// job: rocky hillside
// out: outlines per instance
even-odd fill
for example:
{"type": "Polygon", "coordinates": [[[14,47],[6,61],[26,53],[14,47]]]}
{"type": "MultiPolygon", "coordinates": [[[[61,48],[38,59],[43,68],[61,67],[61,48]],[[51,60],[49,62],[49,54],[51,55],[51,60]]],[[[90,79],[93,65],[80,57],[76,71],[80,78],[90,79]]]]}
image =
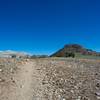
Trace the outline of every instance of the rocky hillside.
{"type": "Polygon", "coordinates": [[[90,49],[85,48],[82,46],[78,44],[67,44],[69,45],[65,45],[62,49],[59,50],[55,53],[50,56],[53,57],[66,57],[66,53],[72,53],[76,54],[77,53],[83,55],[87,55],[100,56],[100,53],[97,52],[90,49]]]}

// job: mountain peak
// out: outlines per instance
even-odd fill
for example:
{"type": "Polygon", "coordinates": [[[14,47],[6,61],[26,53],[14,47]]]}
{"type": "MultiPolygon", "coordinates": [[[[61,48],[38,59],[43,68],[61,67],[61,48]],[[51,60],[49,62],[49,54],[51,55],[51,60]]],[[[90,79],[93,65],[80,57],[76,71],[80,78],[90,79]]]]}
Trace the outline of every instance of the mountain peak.
{"type": "Polygon", "coordinates": [[[97,52],[90,49],[85,48],[82,46],[78,44],[66,44],[63,48],[59,50],[55,53],[52,55],[50,56],[61,57],[66,57],[66,53],[74,53],[74,54],[78,53],[82,55],[87,55],[100,56],[100,53],[97,53],[97,52]]]}

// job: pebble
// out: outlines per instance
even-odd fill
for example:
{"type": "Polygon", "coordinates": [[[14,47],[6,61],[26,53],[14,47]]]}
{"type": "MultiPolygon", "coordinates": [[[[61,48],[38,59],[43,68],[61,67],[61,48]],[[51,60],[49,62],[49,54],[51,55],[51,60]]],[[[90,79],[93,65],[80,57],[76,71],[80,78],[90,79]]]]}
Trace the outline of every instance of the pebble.
{"type": "Polygon", "coordinates": [[[4,70],[0,69],[0,73],[1,72],[4,70]]]}
{"type": "Polygon", "coordinates": [[[20,85],[20,88],[24,88],[24,85],[20,85]]]}
{"type": "Polygon", "coordinates": [[[5,80],[0,78],[0,82],[4,82],[5,80]]]}
{"type": "Polygon", "coordinates": [[[97,87],[99,88],[100,87],[100,83],[97,83],[96,86],[97,87]]]}
{"type": "Polygon", "coordinates": [[[83,97],[83,100],[91,100],[87,97],[83,97]]]}
{"type": "Polygon", "coordinates": [[[96,92],[95,95],[100,96],[100,92],[96,92]]]}
{"type": "Polygon", "coordinates": [[[2,79],[0,77],[0,82],[2,82],[2,79]]]}
{"type": "Polygon", "coordinates": [[[71,93],[74,93],[73,89],[72,91],[71,89],[71,93]]]}
{"type": "Polygon", "coordinates": [[[75,89],[78,89],[78,86],[74,86],[75,89]]]}
{"type": "Polygon", "coordinates": [[[98,97],[96,98],[100,100],[100,96],[96,96],[98,97]]]}

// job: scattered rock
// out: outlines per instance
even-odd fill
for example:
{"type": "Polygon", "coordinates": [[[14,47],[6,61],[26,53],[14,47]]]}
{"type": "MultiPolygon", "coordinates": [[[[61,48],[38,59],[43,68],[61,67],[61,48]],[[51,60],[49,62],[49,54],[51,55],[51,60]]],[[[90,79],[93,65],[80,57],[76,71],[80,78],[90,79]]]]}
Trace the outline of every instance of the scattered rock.
{"type": "MultiPolygon", "coordinates": [[[[42,85],[44,89],[44,90],[41,89],[48,99],[49,98],[55,98],[50,100],[100,100],[100,80],[100,61],[99,63],[95,61],[71,59],[63,59],[63,60],[58,58],[56,59],[53,58],[53,61],[51,57],[50,59],[36,59],[36,71],[40,72],[42,77],[42,78],[37,79],[40,81],[41,79],[40,87],[38,87],[38,90],[41,90],[39,89],[42,85]],[[90,67],[93,66],[95,67],[90,67]]],[[[24,63],[28,61],[27,60],[25,61],[16,61],[16,59],[10,59],[6,60],[0,61],[1,65],[3,65],[3,67],[0,66],[0,83],[5,82],[6,82],[8,86],[9,81],[11,85],[12,85],[11,83],[15,83],[17,84],[17,79],[13,79],[16,77],[12,75],[18,74],[16,72],[17,72],[16,69],[19,68],[18,71],[20,70],[19,66],[18,65],[22,64],[26,64],[24,63]],[[14,74],[11,73],[13,73],[14,71],[14,74]]],[[[20,89],[26,86],[23,83],[19,85],[18,86],[20,89]]],[[[28,73],[28,71],[24,71],[27,73],[28,73]]],[[[36,76],[32,77],[34,78],[35,77],[36,79],[36,76]]],[[[13,86],[17,86],[17,85],[13,85],[13,86]]],[[[35,95],[39,95],[39,92],[38,94],[35,95]]],[[[2,85],[1,83],[0,85],[2,85]]],[[[46,100],[48,100],[47,98],[46,100]]]]}
{"type": "Polygon", "coordinates": [[[97,83],[96,86],[97,87],[99,88],[100,87],[100,83],[97,83]]]}
{"type": "Polygon", "coordinates": [[[97,96],[97,99],[100,100],[100,96],[97,96]]]}
{"type": "Polygon", "coordinates": [[[4,70],[0,69],[0,73],[1,72],[4,70]]]}
{"type": "Polygon", "coordinates": [[[100,96],[100,92],[98,92],[94,93],[98,96],[100,96]]]}
{"type": "Polygon", "coordinates": [[[71,89],[71,93],[74,93],[73,89],[72,91],[71,89]]]}
{"type": "Polygon", "coordinates": [[[0,78],[0,82],[5,82],[5,79],[0,78]]]}

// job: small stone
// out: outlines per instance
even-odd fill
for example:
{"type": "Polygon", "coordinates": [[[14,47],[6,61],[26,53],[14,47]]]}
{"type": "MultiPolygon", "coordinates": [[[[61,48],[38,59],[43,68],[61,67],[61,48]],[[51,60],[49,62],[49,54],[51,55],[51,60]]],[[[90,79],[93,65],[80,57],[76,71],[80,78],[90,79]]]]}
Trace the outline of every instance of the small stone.
{"type": "Polygon", "coordinates": [[[76,89],[78,89],[78,87],[76,86],[73,87],[76,89]]]}
{"type": "Polygon", "coordinates": [[[4,82],[5,80],[1,78],[0,77],[0,82],[4,82]]]}
{"type": "Polygon", "coordinates": [[[0,69],[0,73],[1,72],[4,70],[0,69]]]}
{"type": "Polygon", "coordinates": [[[58,91],[63,92],[63,90],[61,89],[58,91]]]}
{"type": "Polygon", "coordinates": [[[100,87],[100,83],[97,83],[96,86],[97,87],[99,88],[100,87]]]}
{"type": "Polygon", "coordinates": [[[59,100],[61,97],[59,94],[58,96],[59,100]]]}
{"type": "Polygon", "coordinates": [[[87,97],[83,97],[83,100],[91,100],[87,97]]]}
{"type": "Polygon", "coordinates": [[[20,85],[20,88],[24,88],[24,85],[20,85]]]}
{"type": "Polygon", "coordinates": [[[100,100],[100,96],[96,96],[98,97],[96,98],[100,100]]]}
{"type": "Polygon", "coordinates": [[[96,92],[95,95],[100,96],[100,92],[96,92]]]}
{"type": "Polygon", "coordinates": [[[98,75],[98,73],[95,73],[95,75],[98,75]]]}
{"type": "Polygon", "coordinates": [[[74,93],[73,89],[72,91],[71,89],[71,93],[74,93]]]}
{"type": "Polygon", "coordinates": [[[11,68],[10,71],[13,72],[13,68],[11,68]]]}
{"type": "Polygon", "coordinates": [[[16,83],[14,79],[15,78],[11,78],[12,82],[15,83],[16,83]]]}

